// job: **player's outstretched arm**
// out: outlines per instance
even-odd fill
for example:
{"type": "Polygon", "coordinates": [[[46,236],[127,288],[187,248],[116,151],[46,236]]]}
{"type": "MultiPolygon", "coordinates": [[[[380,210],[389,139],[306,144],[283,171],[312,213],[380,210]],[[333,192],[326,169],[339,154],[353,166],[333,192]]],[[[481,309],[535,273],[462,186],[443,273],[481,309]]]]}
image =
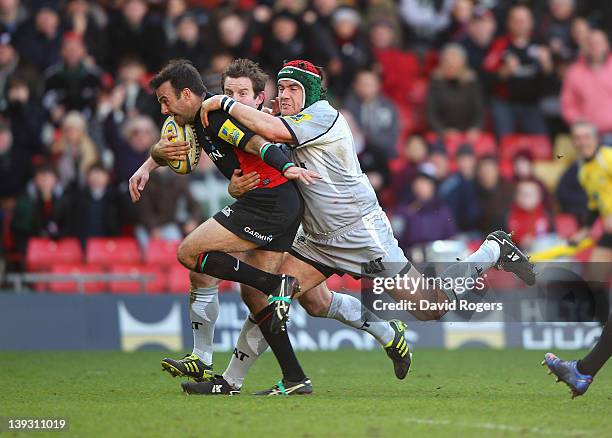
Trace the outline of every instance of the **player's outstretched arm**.
{"type": "Polygon", "coordinates": [[[129,180],[129,191],[131,198],[132,202],[138,202],[140,199],[141,193],[144,189],[149,179],[150,172],[161,166],[155,162],[152,157],[149,157],[132,176],[129,180]]]}
{"type": "Polygon", "coordinates": [[[208,125],[208,113],[217,110],[222,110],[234,117],[239,122],[254,133],[261,135],[274,142],[289,143],[294,140],[289,130],[279,118],[240,103],[227,96],[216,95],[207,99],[202,103],[201,114],[202,123],[206,128],[208,125]]]}

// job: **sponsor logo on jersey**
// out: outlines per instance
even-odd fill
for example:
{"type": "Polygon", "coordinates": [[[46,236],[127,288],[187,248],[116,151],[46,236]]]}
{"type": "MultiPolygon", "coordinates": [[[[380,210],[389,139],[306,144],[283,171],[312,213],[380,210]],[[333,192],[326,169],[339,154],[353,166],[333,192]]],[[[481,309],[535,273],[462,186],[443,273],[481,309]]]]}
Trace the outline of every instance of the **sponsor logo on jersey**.
{"type": "Polygon", "coordinates": [[[270,235],[266,236],[254,230],[248,226],[247,225],[244,229],[245,232],[254,237],[260,240],[262,240],[267,242],[271,242],[274,236],[270,235]]]}
{"type": "Polygon", "coordinates": [[[229,215],[234,211],[229,207],[231,206],[226,206],[220,211],[227,217],[231,216],[229,215]]]}
{"type": "Polygon", "coordinates": [[[283,118],[290,121],[296,124],[302,123],[304,121],[310,120],[312,119],[312,115],[303,113],[299,113],[299,114],[291,116],[287,116],[283,118]]]}
{"type": "Polygon", "coordinates": [[[244,132],[242,131],[234,124],[228,118],[223,124],[220,129],[218,133],[218,137],[235,146],[237,146],[242,138],[244,137],[244,132]]]}
{"type": "Polygon", "coordinates": [[[207,154],[210,157],[211,161],[215,162],[218,159],[222,159],[224,156],[222,152],[218,150],[214,150],[207,154]]]}

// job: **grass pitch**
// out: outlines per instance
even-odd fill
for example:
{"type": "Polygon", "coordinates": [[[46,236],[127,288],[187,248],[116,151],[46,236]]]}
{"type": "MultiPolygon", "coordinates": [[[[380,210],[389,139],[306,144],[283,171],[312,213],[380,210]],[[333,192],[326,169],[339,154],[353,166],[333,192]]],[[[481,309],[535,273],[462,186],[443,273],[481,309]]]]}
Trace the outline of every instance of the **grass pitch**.
{"type": "MultiPolygon", "coordinates": [[[[271,386],[280,376],[272,354],[265,354],[252,370],[239,397],[184,396],[180,390],[179,381],[162,372],[159,362],[165,353],[152,351],[133,353],[101,352],[0,352],[0,416],[67,417],[71,428],[58,436],[142,436],[234,437],[284,436],[289,437],[348,436],[352,437],[421,436],[612,436],[612,363],[600,372],[586,396],[571,401],[566,386],[555,382],[539,364],[544,352],[513,350],[481,350],[469,349],[453,351],[419,349],[415,352],[413,372],[403,381],[395,380],[390,362],[382,352],[362,352],[347,350],[332,352],[299,352],[302,364],[313,381],[315,392],[312,396],[264,398],[248,395],[253,391],[271,386]]],[[[229,354],[215,354],[215,370],[224,370],[229,354]]],[[[564,358],[580,357],[582,352],[557,352],[564,358]]],[[[35,436],[58,435],[38,431],[35,436]]]]}

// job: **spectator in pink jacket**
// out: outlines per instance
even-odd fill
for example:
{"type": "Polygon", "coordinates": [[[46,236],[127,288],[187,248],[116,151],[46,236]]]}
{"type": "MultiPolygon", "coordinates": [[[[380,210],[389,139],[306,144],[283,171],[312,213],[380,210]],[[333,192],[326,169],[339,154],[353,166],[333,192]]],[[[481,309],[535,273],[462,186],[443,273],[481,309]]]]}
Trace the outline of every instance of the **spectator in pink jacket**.
{"type": "Polygon", "coordinates": [[[599,130],[606,139],[612,140],[612,112],[606,109],[612,107],[612,59],[609,42],[605,33],[600,30],[593,30],[589,36],[586,55],[573,64],[569,69],[563,84],[561,97],[562,115],[568,125],[580,120],[587,120],[596,125],[599,130]]]}

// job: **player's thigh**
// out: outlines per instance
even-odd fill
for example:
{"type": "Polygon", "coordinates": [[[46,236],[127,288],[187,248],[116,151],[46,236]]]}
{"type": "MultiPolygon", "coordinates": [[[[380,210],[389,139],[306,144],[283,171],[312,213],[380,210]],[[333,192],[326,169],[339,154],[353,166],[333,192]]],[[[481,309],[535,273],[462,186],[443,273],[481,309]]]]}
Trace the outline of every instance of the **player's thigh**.
{"type": "Polygon", "coordinates": [[[306,262],[299,259],[288,253],[285,253],[282,263],[279,269],[279,272],[292,276],[298,279],[300,286],[300,292],[295,296],[298,298],[308,291],[326,280],[326,276],[314,267],[306,262]]]}
{"type": "Polygon", "coordinates": [[[327,316],[332,300],[332,294],[327,286],[326,282],[323,282],[300,295],[298,299],[300,304],[310,316],[321,317],[327,316]]]}
{"type": "Polygon", "coordinates": [[[180,261],[190,260],[203,252],[219,251],[228,253],[233,252],[242,252],[258,247],[256,243],[245,240],[239,237],[224,227],[212,217],[200,225],[187,236],[181,243],[178,250],[178,257],[180,261]]]}
{"type": "MultiPolygon", "coordinates": [[[[283,253],[256,249],[243,254],[242,260],[250,265],[267,272],[274,273],[278,272],[283,257],[283,253]]],[[[241,283],[240,288],[242,298],[252,314],[256,314],[268,306],[268,302],[266,296],[262,294],[256,289],[241,283]]]]}
{"type": "MultiPolygon", "coordinates": [[[[415,310],[409,312],[419,320],[436,320],[442,317],[446,312],[445,310],[420,310],[421,307],[428,309],[432,306],[419,306],[421,302],[426,301],[430,303],[441,304],[448,301],[446,295],[437,289],[419,288],[414,288],[409,287],[405,288],[393,288],[386,291],[396,301],[415,303],[415,310]]],[[[412,265],[406,274],[403,275],[408,279],[405,283],[409,285],[414,284],[424,284],[422,274],[412,265]],[[411,282],[412,278],[416,282],[411,282]]]]}

